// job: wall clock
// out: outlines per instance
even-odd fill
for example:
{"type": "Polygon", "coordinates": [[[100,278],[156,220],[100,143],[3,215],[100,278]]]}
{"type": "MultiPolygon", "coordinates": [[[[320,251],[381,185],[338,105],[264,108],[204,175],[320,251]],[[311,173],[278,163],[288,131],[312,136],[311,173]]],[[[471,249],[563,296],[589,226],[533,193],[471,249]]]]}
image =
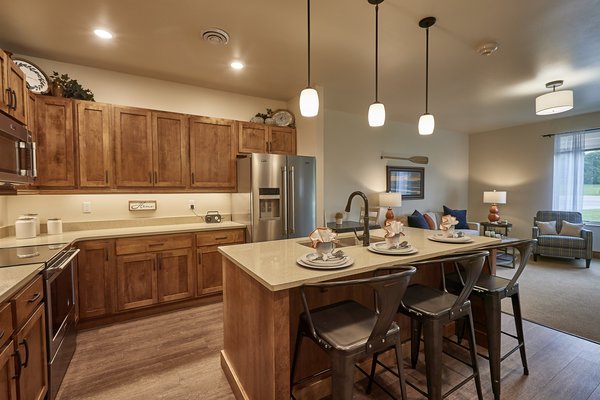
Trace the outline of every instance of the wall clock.
{"type": "Polygon", "coordinates": [[[39,94],[43,94],[48,93],[50,89],[49,80],[48,76],[37,66],[33,63],[27,60],[18,58],[12,58],[13,62],[24,72],[26,76],[26,80],[27,88],[34,93],[39,94]]]}

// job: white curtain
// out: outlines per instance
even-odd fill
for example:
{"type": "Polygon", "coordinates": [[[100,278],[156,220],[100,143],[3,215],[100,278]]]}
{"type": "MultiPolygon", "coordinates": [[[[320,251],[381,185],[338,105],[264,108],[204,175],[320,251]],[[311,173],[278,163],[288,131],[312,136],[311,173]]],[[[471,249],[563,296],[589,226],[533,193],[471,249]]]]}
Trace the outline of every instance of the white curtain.
{"type": "Polygon", "coordinates": [[[553,194],[553,210],[566,211],[582,211],[583,201],[584,166],[585,134],[581,132],[559,135],[555,135],[554,150],[553,194]]]}

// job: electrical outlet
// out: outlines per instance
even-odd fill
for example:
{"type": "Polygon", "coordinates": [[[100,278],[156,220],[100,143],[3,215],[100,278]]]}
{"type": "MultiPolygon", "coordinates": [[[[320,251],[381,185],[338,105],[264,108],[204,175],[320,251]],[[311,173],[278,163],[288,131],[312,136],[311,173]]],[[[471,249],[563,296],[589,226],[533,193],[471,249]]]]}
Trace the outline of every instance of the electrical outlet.
{"type": "Polygon", "coordinates": [[[190,210],[194,210],[195,208],[195,200],[189,200],[188,205],[189,203],[189,208],[190,210]]]}
{"type": "Polygon", "coordinates": [[[83,202],[82,203],[82,212],[85,213],[90,213],[92,212],[92,208],[91,203],[90,201],[85,201],[83,202]]]}

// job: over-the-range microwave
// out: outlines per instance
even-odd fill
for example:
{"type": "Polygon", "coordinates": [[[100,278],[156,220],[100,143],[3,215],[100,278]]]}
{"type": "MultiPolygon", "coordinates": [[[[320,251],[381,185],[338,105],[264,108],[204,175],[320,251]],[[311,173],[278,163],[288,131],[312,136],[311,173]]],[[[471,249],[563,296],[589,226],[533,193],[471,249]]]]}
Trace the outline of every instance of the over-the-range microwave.
{"type": "Polygon", "coordinates": [[[36,175],[36,166],[35,143],[33,143],[31,133],[22,125],[5,115],[0,113],[0,183],[21,184],[30,183],[36,175]]]}

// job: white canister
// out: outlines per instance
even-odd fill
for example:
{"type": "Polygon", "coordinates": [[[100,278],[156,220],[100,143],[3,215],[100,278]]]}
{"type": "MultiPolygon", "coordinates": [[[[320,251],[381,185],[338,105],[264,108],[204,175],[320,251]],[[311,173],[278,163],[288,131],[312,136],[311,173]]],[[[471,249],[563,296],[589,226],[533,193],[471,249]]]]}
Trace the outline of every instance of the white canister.
{"type": "Polygon", "coordinates": [[[15,231],[16,239],[21,239],[36,238],[36,229],[35,222],[34,218],[28,217],[19,217],[15,223],[15,231]]]}
{"type": "Polygon", "coordinates": [[[36,235],[39,236],[40,234],[40,220],[38,214],[32,213],[30,214],[24,214],[23,217],[29,217],[34,219],[36,226],[36,235]]]}
{"type": "Polygon", "coordinates": [[[47,220],[47,230],[49,235],[55,235],[62,234],[62,220],[58,218],[51,218],[47,220]]]}

